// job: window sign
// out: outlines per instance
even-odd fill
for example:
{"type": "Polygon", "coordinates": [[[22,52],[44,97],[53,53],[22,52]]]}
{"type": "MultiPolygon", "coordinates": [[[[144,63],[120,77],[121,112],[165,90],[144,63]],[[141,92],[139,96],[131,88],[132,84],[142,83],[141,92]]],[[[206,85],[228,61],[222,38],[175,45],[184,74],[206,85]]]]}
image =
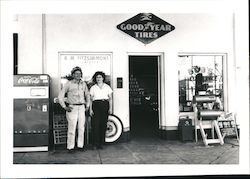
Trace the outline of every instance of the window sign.
{"type": "Polygon", "coordinates": [[[202,95],[214,95],[218,98],[217,102],[219,103],[221,109],[224,109],[224,102],[223,69],[223,55],[180,55],[179,58],[178,65],[179,71],[178,69],[179,85],[179,112],[188,112],[193,111],[192,106],[193,96],[198,94],[199,92],[205,93],[202,95]]]}
{"type": "Polygon", "coordinates": [[[92,84],[92,77],[96,71],[101,71],[105,73],[106,75],[106,83],[111,84],[111,62],[112,54],[110,53],[85,53],[75,52],[67,53],[61,52],[63,53],[59,53],[60,65],[60,69],[61,85],[62,85],[68,80],[72,78],[71,75],[71,71],[73,67],[78,66],[82,69],[83,75],[82,79],[90,85],[92,84]]]}

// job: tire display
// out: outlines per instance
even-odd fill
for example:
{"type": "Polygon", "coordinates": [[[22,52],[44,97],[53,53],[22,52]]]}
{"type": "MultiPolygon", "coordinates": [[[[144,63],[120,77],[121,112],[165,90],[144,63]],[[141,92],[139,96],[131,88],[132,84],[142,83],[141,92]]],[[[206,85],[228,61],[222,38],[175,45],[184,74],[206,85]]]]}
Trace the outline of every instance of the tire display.
{"type": "Polygon", "coordinates": [[[106,135],[105,142],[109,143],[116,142],[114,141],[118,140],[121,135],[123,131],[123,126],[121,121],[117,116],[113,115],[109,115],[107,125],[106,135]]]}

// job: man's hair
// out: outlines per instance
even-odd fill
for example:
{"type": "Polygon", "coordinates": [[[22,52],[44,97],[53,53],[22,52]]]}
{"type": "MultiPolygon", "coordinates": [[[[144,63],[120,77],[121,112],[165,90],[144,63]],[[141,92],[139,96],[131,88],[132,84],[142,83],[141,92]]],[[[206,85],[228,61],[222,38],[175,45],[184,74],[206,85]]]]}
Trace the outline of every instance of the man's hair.
{"type": "Polygon", "coordinates": [[[76,71],[80,71],[82,75],[82,69],[78,66],[74,67],[71,71],[71,75],[72,77],[75,72],[76,71]]]}

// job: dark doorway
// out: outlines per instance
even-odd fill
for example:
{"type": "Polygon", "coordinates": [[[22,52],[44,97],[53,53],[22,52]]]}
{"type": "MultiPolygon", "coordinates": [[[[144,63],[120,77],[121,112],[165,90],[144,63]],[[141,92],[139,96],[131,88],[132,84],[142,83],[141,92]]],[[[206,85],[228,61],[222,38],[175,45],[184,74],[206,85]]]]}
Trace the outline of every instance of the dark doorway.
{"type": "Polygon", "coordinates": [[[157,136],[158,128],[159,125],[158,106],[158,56],[129,56],[129,84],[130,118],[130,130],[132,138],[140,137],[144,137],[148,138],[157,136]]]}

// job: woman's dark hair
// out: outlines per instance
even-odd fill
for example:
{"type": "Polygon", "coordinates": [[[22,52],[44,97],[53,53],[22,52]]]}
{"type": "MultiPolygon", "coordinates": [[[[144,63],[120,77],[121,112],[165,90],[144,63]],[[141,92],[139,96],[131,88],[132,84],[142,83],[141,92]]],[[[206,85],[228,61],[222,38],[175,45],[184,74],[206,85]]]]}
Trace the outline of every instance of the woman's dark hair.
{"type": "Polygon", "coordinates": [[[93,82],[96,83],[97,83],[96,78],[99,74],[100,75],[103,77],[103,82],[105,82],[106,77],[105,79],[106,76],[104,72],[98,71],[96,72],[95,73],[92,78],[93,82]]]}

